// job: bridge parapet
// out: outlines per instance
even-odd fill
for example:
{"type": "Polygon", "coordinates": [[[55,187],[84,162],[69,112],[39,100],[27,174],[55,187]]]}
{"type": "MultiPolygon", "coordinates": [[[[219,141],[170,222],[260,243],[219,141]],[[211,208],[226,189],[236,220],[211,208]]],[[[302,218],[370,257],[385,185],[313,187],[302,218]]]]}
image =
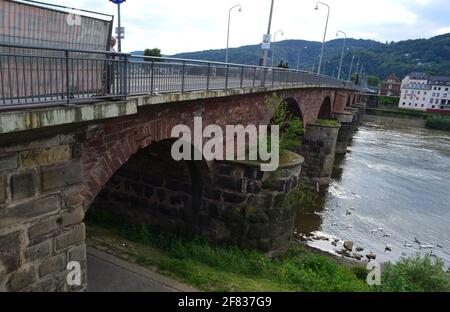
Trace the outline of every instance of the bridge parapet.
{"type": "Polygon", "coordinates": [[[351,82],[309,72],[289,69],[183,59],[149,57],[109,52],[51,48],[0,43],[1,85],[0,110],[20,108],[26,108],[52,105],[84,103],[107,99],[125,99],[130,96],[148,94],[152,95],[164,93],[240,89],[246,88],[284,86],[315,86],[356,90],[356,86],[351,82]]]}

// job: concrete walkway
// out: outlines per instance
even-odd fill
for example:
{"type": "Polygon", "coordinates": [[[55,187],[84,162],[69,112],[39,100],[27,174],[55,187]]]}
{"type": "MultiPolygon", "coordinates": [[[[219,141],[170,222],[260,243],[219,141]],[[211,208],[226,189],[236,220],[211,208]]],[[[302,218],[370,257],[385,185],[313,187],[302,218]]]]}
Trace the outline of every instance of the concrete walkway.
{"type": "Polygon", "coordinates": [[[99,250],[92,247],[88,247],[87,252],[88,274],[88,292],[161,292],[198,291],[197,289],[180,283],[168,277],[164,276],[142,267],[125,261],[114,256],[99,250]]]}

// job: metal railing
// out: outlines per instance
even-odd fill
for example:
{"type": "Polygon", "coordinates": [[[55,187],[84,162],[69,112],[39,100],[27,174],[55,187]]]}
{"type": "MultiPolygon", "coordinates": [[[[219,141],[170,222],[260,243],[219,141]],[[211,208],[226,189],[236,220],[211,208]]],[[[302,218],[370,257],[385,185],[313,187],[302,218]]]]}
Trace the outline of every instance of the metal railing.
{"type": "Polygon", "coordinates": [[[124,99],[130,96],[159,94],[171,92],[184,92],[233,89],[264,86],[314,86],[358,90],[353,83],[331,77],[303,71],[228,63],[171,58],[148,57],[121,53],[15,45],[0,43],[0,110],[55,105],[84,103],[107,99],[124,99]]]}

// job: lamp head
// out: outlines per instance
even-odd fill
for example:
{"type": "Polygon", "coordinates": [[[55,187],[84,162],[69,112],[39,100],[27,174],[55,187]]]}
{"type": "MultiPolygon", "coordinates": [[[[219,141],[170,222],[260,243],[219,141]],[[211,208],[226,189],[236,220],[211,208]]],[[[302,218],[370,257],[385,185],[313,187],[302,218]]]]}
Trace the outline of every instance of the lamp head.
{"type": "Polygon", "coordinates": [[[241,5],[239,5],[238,12],[242,12],[242,8],[241,5]]]}
{"type": "Polygon", "coordinates": [[[320,9],[318,8],[318,4],[316,4],[315,9],[316,10],[320,9]]]}

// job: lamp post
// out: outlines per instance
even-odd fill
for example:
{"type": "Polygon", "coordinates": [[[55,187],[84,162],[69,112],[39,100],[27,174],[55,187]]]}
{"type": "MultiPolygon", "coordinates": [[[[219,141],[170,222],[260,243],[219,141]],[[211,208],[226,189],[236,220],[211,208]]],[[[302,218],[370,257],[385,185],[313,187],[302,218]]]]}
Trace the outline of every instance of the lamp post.
{"type": "Polygon", "coordinates": [[[358,72],[359,67],[360,63],[360,61],[359,56],[354,57],[358,59],[355,73],[357,74],[358,72]]]}
{"type": "Polygon", "coordinates": [[[340,63],[338,73],[338,77],[336,78],[340,79],[341,72],[343,59],[344,55],[344,51],[345,51],[347,37],[346,33],[342,31],[338,31],[336,35],[337,37],[339,34],[340,33],[344,34],[345,38],[344,37],[344,42],[341,55],[340,63]]]}
{"type": "Polygon", "coordinates": [[[230,27],[231,13],[233,9],[238,7],[239,8],[238,11],[241,12],[242,10],[242,8],[240,4],[237,4],[229,9],[228,20],[227,40],[226,52],[226,56],[225,63],[228,63],[229,51],[229,41],[230,27]]]}
{"type": "Polygon", "coordinates": [[[298,53],[297,66],[297,72],[299,69],[299,65],[301,52],[303,49],[307,49],[309,47],[305,46],[304,48],[300,48],[298,53]]]}
{"type": "Polygon", "coordinates": [[[350,68],[348,77],[348,81],[350,81],[351,77],[351,75],[353,67],[353,63],[355,58],[354,54],[354,50],[352,50],[352,58],[350,68]]]}
{"type": "Polygon", "coordinates": [[[315,70],[316,59],[320,57],[320,55],[318,55],[314,57],[313,60],[312,72],[316,71],[315,70]]]}
{"type": "Polygon", "coordinates": [[[324,46],[325,43],[327,30],[329,17],[330,13],[330,7],[326,3],[319,1],[316,4],[315,10],[317,10],[319,9],[318,5],[321,4],[327,7],[328,11],[327,16],[325,27],[321,51],[319,64],[318,69],[318,74],[320,74],[321,70],[322,62],[323,58],[324,46]]]}
{"type": "Polygon", "coordinates": [[[272,45],[272,56],[271,65],[273,68],[274,64],[275,47],[276,37],[277,33],[281,33],[282,37],[284,34],[283,30],[279,30],[274,33],[274,37],[272,45]]]}

